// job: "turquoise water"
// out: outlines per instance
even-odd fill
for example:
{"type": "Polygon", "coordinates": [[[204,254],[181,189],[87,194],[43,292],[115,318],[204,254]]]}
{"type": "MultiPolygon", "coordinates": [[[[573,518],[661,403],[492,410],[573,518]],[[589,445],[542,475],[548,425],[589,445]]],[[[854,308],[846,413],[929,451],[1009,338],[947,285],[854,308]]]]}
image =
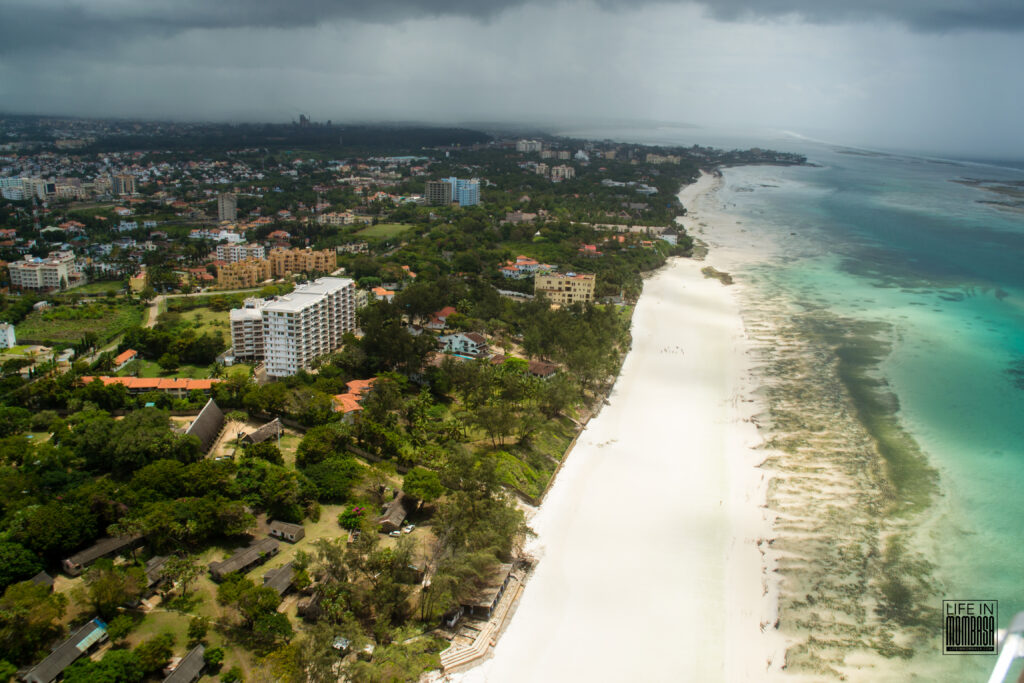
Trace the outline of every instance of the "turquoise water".
{"type": "MultiPolygon", "coordinates": [[[[803,152],[821,168],[747,168],[726,170],[727,183],[719,195],[730,213],[775,236],[789,250],[787,256],[751,268],[748,275],[760,288],[784,292],[790,300],[821,307],[846,319],[886,323],[891,351],[877,370],[899,400],[898,418],[939,473],[941,493],[921,516],[918,546],[935,567],[939,597],[997,599],[1002,626],[1024,606],[1024,495],[1024,381],[1024,215],[978,202],[998,198],[983,190],[950,181],[965,177],[1021,181],[1024,172],[991,166],[941,163],[905,157],[843,154],[823,146],[804,146],[803,152]]],[[[992,659],[974,658],[972,664],[957,661],[955,667],[989,667],[992,659]]]]}
{"type": "MultiPolygon", "coordinates": [[[[1006,198],[952,181],[967,178],[1024,182],[1024,161],[984,163],[862,152],[771,133],[745,137],[691,129],[653,128],[571,132],[567,135],[653,144],[703,144],[729,148],[759,146],[805,154],[815,167],[750,167],[727,169],[718,200],[748,233],[767,234],[775,247],[768,258],[737,268],[757,324],[759,302],[766,310],[783,301],[792,313],[782,317],[788,341],[809,330],[807,337],[841,348],[843,335],[875,334],[879,361],[868,364],[881,389],[892,395],[897,423],[915,440],[938,481],[928,507],[896,520],[922,557],[931,563],[930,584],[923,600],[938,613],[943,599],[998,599],[1001,627],[1024,608],[1024,322],[1024,214],[982,203],[1006,198]]],[[[995,657],[941,656],[939,635],[901,641],[915,651],[912,659],[887,659],[865,680],[985,680],[995,657]]],[[[787,614],[803,617],[813,609],[790,598],[779,602],[785,629],[787,614]]],[[[818,578],[844,565],[823,554],[818,578]]],[[[835,649],[870,649],[860,635],[835,649]]],[[[836,599],[835,614],[851,615],[856,608],[836,599]]],[[[835,598],[842,578],[820,592],[835,598]]],[[[871,534],[863,534],[855,543],[871,544],[871,534]]],[[[805,404],[806,414],[816,418],[813,405],[805,404]]],[[[811,363],[828,364],[827,353],[811,363]]],[[[860,602],[874,605],[877,593],[860,602]]],[[[878,573],[866,585],[878,585],[878,573]]]]}

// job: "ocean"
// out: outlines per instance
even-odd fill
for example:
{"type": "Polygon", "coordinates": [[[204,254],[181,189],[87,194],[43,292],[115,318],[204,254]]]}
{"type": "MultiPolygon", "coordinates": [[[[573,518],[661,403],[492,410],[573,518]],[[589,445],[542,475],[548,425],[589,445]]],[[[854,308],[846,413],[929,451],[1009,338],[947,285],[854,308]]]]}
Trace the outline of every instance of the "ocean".
{"type": "Polygon", "coordinates": [[[803,153],[813,165],[800,167],[746,167],[726,169],[715,201],[743,227],[726,235],[707,234],[713,265],[715,245],[754,257],[728,260],[741,286],[745,324],[763,346],[757,365],[767,409],[759,421],[767,438],[765,468],[779,475],[767,502],[777,516],[774,568],[782,577],[779,629],[792,640],[787,670],[818,676],[871,680],[984,680],[996,657],[942,655],[942,600],[997,600],[1000,628],[1024,607],[1024,498],[1020,482],[1024,467],[1024,210],[1005,206],[1024,194],[1024,163],[947,159],[846,148],[783,135],[762,139],[709,135],[683,128],[628,131],[573,131],[572,136],[687,145],[758,146],[803,153]]]}

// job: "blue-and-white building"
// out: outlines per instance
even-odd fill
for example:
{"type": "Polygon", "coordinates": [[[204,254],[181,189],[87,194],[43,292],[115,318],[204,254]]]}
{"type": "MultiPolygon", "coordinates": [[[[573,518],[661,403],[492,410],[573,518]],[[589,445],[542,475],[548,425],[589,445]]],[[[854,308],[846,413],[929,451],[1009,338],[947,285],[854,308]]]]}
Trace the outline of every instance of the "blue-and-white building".
{"type": "Polygon", "coordinates": [[[479,179],[460,179],[455,177],[451,177],[443,180],[452,186],[452,201],[457,203],[461,206],[473,206],[478,205],[480,200],[479,179]]]}

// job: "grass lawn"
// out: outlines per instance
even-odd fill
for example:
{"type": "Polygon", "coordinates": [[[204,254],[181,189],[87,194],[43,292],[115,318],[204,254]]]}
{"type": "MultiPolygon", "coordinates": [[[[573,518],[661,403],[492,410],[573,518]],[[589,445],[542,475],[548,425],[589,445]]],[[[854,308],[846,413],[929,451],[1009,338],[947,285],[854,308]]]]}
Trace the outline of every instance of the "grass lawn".
{"type": "Polygon", "coordinates": [[[104,295],[109,291],[113,291],[119,293],[124,289],[125,285],[123,280],[113,280],[109,281],[101,281],[91,282],[84,285],[67,290],[61,294],[74,294],[93,295],[97,294],[104,295]]]}
{"type": "Polygon", "coordinates": [[[237,363],[233,365],[225,368],[225,379],[237,376],[246,378],[251,376],[253,366],[251,364],[237,363]]]}
{"type": "Polygon", "coordinates": [[[31,342],[48,345],[63,344],[71,344],[79,341],[86,332],[93,332],[97,334],[101,345],[133,327],[140,325],[144,315],[144,309],[140,305],[119,301],[114,303],[102,302],[93,303],[83,306],[58,306],[45,310],[32,312],[16,329],[18,339],[26,343],[31,342]]]}
{"type": "Polygon", "coordinates": [[[172,373],[164,373],[157,363],[143,359],[138,359],[129,364],[125,369],[119,372],[117,376],[136,376],[144,378],[151,378],[174,377],[196,379],[205,379],[210,377],[211,367],[200,367],[192,365],[182,365],[172,373]]]}
{"type": "Polygon", "coordinates": [[[228,342],[230,328],[229,311],[214,311],[207,307],[202,307],[174,314],[185,324],[193,327],[198,335],[209,333],[220,336],[228,342]]]}
{"type": "Polygon", "coordinates": [[[279,448],[286,466],[294,468],[295,464],[296,452],[298,446],[303,438],[299,435],[287,432],[281,436],[279,448]]]}
{"type": "Polygon", "coordinates": [[[411,229],[413,227],[407,224],[387,223],[382,223],[377,225],[369,226],[363,229],[359,230],[356,234],[362,237],[377,238],[393,238],[411,229]]]}

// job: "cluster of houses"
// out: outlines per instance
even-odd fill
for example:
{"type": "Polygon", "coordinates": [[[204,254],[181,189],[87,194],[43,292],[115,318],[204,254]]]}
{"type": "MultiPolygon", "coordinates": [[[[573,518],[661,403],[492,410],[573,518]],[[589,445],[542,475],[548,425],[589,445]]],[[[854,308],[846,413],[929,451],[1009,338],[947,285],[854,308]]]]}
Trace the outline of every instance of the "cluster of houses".
{"type": "Polygon", "coordinates": [[[526,256],[520,255],[513,261],[509,261],[502,266],[500,270],[503,276],[507,279],[523,279],[531,277],[539,273],[549,273],[557,270],[557,266],[550,264],[543,264],[534,259],[526,256]]]}

